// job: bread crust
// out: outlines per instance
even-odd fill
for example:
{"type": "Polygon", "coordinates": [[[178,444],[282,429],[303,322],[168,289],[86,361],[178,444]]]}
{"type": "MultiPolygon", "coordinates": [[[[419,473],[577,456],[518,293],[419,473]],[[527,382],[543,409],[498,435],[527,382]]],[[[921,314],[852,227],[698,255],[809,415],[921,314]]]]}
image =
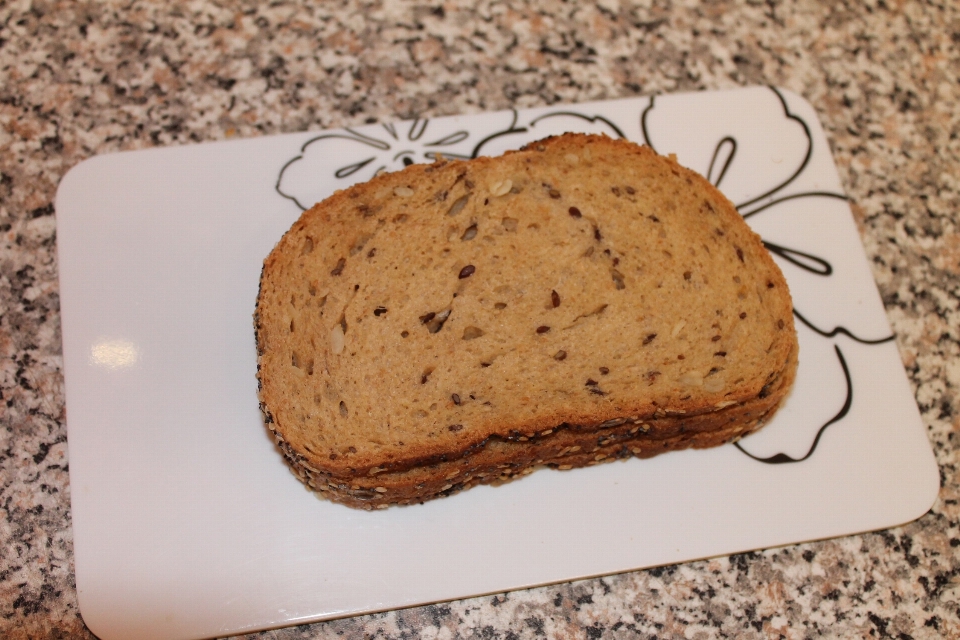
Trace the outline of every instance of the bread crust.
{"type": "MultiPolygon", "coordinates": [[[[369,510],[386,508],[395,505],[421,504],[427,500],[448,496],[481,484],[500,484],[520,478],[538,469],[570,470],[634,457],[645,458],[689,448],[710,448],[736,441],[760,429],[775,411],[775,407],[757,417],[743,421],[733,421],[723,427],[697,431],[685,431],[663,438],[650,438],[641,432],[638,436],[617,437],[612,433],[604,439],[604,444],[597,444],[585,450],[557,452],[552,455],[532,449],[525,450],[510,462],[482,464],[472,458],[451,463],[443,463],[423,469],[413,469],[401,478],[380,477],[343,480],[327,478],[287,458],[293,472],[311,489],[333,500],[355,508],[369,510]]],[[[286,457],[287,447],[280,446],[286,457]]]]}
{"type": "MultiPolygon", "coordinates": [[[[710,448],[736,441],[760,429],[776,411],[783,393],[793,382],[794,369],[789,369],[790,376],[779,382],[776,393],[747,405],[725,408],[714,415],[701,415],[692,419],[676,416],[654,419],[647,423],[629,420],[620,425],[588,431],[567,431],[564,437],[552,434],[532,443],[490,440],[473,455],[398,472],[377,473],[346,478],[336,478],[313,469],[280,438],[275,440],[294,474],[311,489],[337,502],[365,510],[382,509],[394,505],[409,505],[451,495],[481,484],[499,484],[519,478],[541,468],[568,470],[634,457],[647,458],[663,453],[691,448],[710,448]]],[[[564,434],[563,428],[554,433],[564,434]]]]}
{"type": "Polygon", "coordinates": [[[645,147],[604,137],[568,134],[539,141],[501,157],[418,165],[339,192],[304,213],[265,260],[254,319],[258,356],[258,388],[264,419],[288,461],[301,478],[332,499],[364,508],[422,500],[451,491],[439,489],[455,464],[488,471],[461,485],[489,481],[491,465],[545,464],[580,466],[586,455],[553,455],[559,450],[596,441],[601,432],[620,437],[633,426],[644,425],[623,443],[670,443],[664,450],[721,444],[750,431],[775,411],[794,380],[798,350],[789,293],[779,269],[730,203],[702,177],[645,147]],[[496,316],[496,281],[478,284],[514,255],[522,266],[550,274],[552,256],[534,235],[523,244],[511,239],[524,225],[552,241],[588,244],[583,261],[565,269],[588,285],[576,290],[552,283],[542,292],[545,323],[518,342],[523,358],[509,351],[490,358],[474,345],[508,341],[526,316],[496,316]],[[532,371],[558,392],[529,410],[522,385],[500,395],[447,393],[456,376],[481,382],[491,370],[512,375],[532,371]],[[536,350],[562,332],[552,323],[568,312],[562,335],[587,343],[615,319],[640,336],[626,357],[610,339],[579,359],[545,355],[536,350]],[[657,314],[672,302],[656,273],[662,261],[689,300],[700,301],[699,292],[686,290],[701,281],[702,298],[711,301],[695,312],[716,318],[684,320],[683,309],[657,314]],[[411,373],[407,360],[432,349],[460,362],[467,355],[481,357],[476,369],[433,366],[411,373]],[[571,370],[582,373],[601,356],[630,365],[596,367],[582,386],[560,387],[571,370]],[[429,390],[432,377],[449,387],[407,418],[399,415],[429,390]],[[688,323],[714,334],[691,355],[683,329],[688,323]],[[581,313],[559,309],[557,287],[571,303],[611,300],[581,313]],[[729,266],[735,284],[725,283],[728,304],[709,282],[729,266]],[[525,253],[540,251],[547,257],[532,266],[522,262],[525,253]],[[406,275],[394,275],[407,267],[408,255],[423,262],[406,275]],[[680,266],[675,256],[689,249],[694,256],[680,266]],[[368,400],[369,394],[382,395],[386,410],[368,400]],[[615,197],[593,183],[608,179],[615,197]],[[419,349],[404,353],[413,332],[419,349]],[[494,248],[485,255],[475,249],[484,241],[494,248]],[[407,376],[398,383],[392,376],[399,370],[407,376]],[[456,259],[458,251],[477,265],[456,259]],[[624,303],[623,289],[636,298],[624,303]],[[366,304],[367,316],[353,311],[366,304]]]}

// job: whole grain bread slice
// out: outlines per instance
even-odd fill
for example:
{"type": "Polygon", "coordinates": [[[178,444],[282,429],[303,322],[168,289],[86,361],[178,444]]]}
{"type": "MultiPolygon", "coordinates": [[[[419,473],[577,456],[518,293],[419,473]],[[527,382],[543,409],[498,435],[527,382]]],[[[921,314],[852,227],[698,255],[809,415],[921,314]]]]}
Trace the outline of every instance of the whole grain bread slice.
{"type": "Polygon", "coordinates": [[[268,425],[292,465],[328,487],[332,499],[370,507],[424,499],[443,493],[454,461],[473,459],[475,469],[550,460],[574,438],[622,425],[647,425],[641,438],[691,447],[684,424],[699,424],[694,443],[718,444],[743,434],[776,409],[793,380],[798,354],[790,296],[780,271],[730,202],[702,177],[645,147],[604,137],[568,134],[538,142],[498,158],[416,165],[340,192],[304,213],[265,260],[255,318],[261,405],[268,425]],[[756,413],[732,426],[727,417],[739,407],[752,407],[756,413]],[[364,479],[384,478],[371,488],[364,479]]]}

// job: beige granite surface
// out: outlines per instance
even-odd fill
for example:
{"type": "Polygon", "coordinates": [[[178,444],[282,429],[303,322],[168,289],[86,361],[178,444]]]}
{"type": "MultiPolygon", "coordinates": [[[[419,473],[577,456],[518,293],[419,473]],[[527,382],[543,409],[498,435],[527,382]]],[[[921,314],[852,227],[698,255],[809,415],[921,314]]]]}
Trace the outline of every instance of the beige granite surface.
{"type": "Polygon", "coordinates": [[[327,2],[58,2],[0,1],[0,638],[90,638],[79,614],[74,576],[59,316],[54,197],[60,177],[82,160],[103,152],[325,128],[403,118],[770,83],[796,91],[816,106],[827,132],[941,470],[941,495],[931,510],[916,522],[887,531],[270,632],[252,638],[675,638],[960,637],[960,479],[957,469],[960,425],[960,9],[955,2],[671,1],[577,3],[554,1],[327,2]]]}

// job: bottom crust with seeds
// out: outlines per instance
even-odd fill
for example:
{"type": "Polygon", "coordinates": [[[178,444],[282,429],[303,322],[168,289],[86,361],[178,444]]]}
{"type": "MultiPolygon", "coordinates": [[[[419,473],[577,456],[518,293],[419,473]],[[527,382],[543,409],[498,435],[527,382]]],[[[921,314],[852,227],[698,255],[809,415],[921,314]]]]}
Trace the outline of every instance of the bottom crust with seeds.
{"type": "Polygon", "coordinates": [[[419,504],[431,499],[448,496],[481,484],[503,484],[545,467],[561,470],[569,470],[632,457],[647,458],[668,452],[691,448],[710,448],[733,442],[761,428],[768,416],[764,416],[747,424],[728,427],[720,431],[695,433],[691,432],[665,439],[652,439],[640,437],[596,447],[587,452],[581,451],[554,458],[506,464],[502,467],[469,468],[455,478],[440,477],[410,486],[391,488],[380,486],[369,488],[343,482],[333,483],[303,467],[291,464],[291,468],[308,487],[324,497],[347,506],[369,510],[389,508],[389,506],[419,504]]]}
{"type": "Polygon", "coordinates": [[[399,472],[344,478],[334,477],[311,468],[274,432],[274,438],[292,470],[309,488],[332,501],[367,510],[422,503],[427,500],[447,496],[480,484],[500,484],[523,476],[543,467],[566,470],[632,457],[647,458],[663,453],[691,448],[710,448],[733,442],[758,430],[770,419],[791,387],[796,373],[796,356],[794,352],[776,383],[764,397],[696,416],[669,416],[641,418],[624,418],[621,423],[606,428],[578,429],[560,429],[536,442],[492,441],[475,453],[458,459],[399,472]]]}

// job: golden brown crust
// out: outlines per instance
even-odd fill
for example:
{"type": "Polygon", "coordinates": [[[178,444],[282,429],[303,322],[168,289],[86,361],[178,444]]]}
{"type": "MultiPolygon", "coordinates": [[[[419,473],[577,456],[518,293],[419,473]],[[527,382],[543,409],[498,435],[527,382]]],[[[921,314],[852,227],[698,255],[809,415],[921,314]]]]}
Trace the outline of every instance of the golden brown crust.
{"type": "MultiPolygon", "coordinates": [[[[511,450],[537,451],[545,439],[596,433],[612,420],[627,418],[650,426],[646,440],[664,442],[681,437],[673,429],[681,422],[703,425],[702,435],[676,442],[712,442],[708,432],[733,433],[723,417],[738,407],[770,412],[787,393],[796,370],[796,340],[789,294],[779,269],[730,203],[702,177],[643,147],[602,137],[569,134],[544,140],[500,158],[416,165],[340,192],[304,213],[265,261],[255,317],[261,409],[292,463],[327,481],[424,473],[454,460],[491,460],[492,443],[531,443],[511,450]]],[[[399,494],[390,489],[377,504],[413,499],[406,488],[399,494]]]]}
{"type": "Polygon", "coordinates": [[[662,453],[691,448],[710,448],[733,442],[761,428],[776,407],[758,415],[748,411],[743,413],[744,420],[731,421],[726,426],[698,431],[684,430],[663,438],[651,438],[641,430],[635,434],[606,434],[595,438],[589,447],[574,445],[546,452],[525,448],[509,462],[496,463],[484,462],[471,458],[451,463],[443,463],[424,469],[417,469],[406,478],[379,476],[346,480],[328,478],[287,458],[292,470],[308,487],[330,499],[352,507],[370,510],[396,505],[407,505],[453,494],[480,484],[498,484],[522,477],[539,468],[547,467],[559,470],[569,470],[633,457],[648,458],[662,453]]]}

